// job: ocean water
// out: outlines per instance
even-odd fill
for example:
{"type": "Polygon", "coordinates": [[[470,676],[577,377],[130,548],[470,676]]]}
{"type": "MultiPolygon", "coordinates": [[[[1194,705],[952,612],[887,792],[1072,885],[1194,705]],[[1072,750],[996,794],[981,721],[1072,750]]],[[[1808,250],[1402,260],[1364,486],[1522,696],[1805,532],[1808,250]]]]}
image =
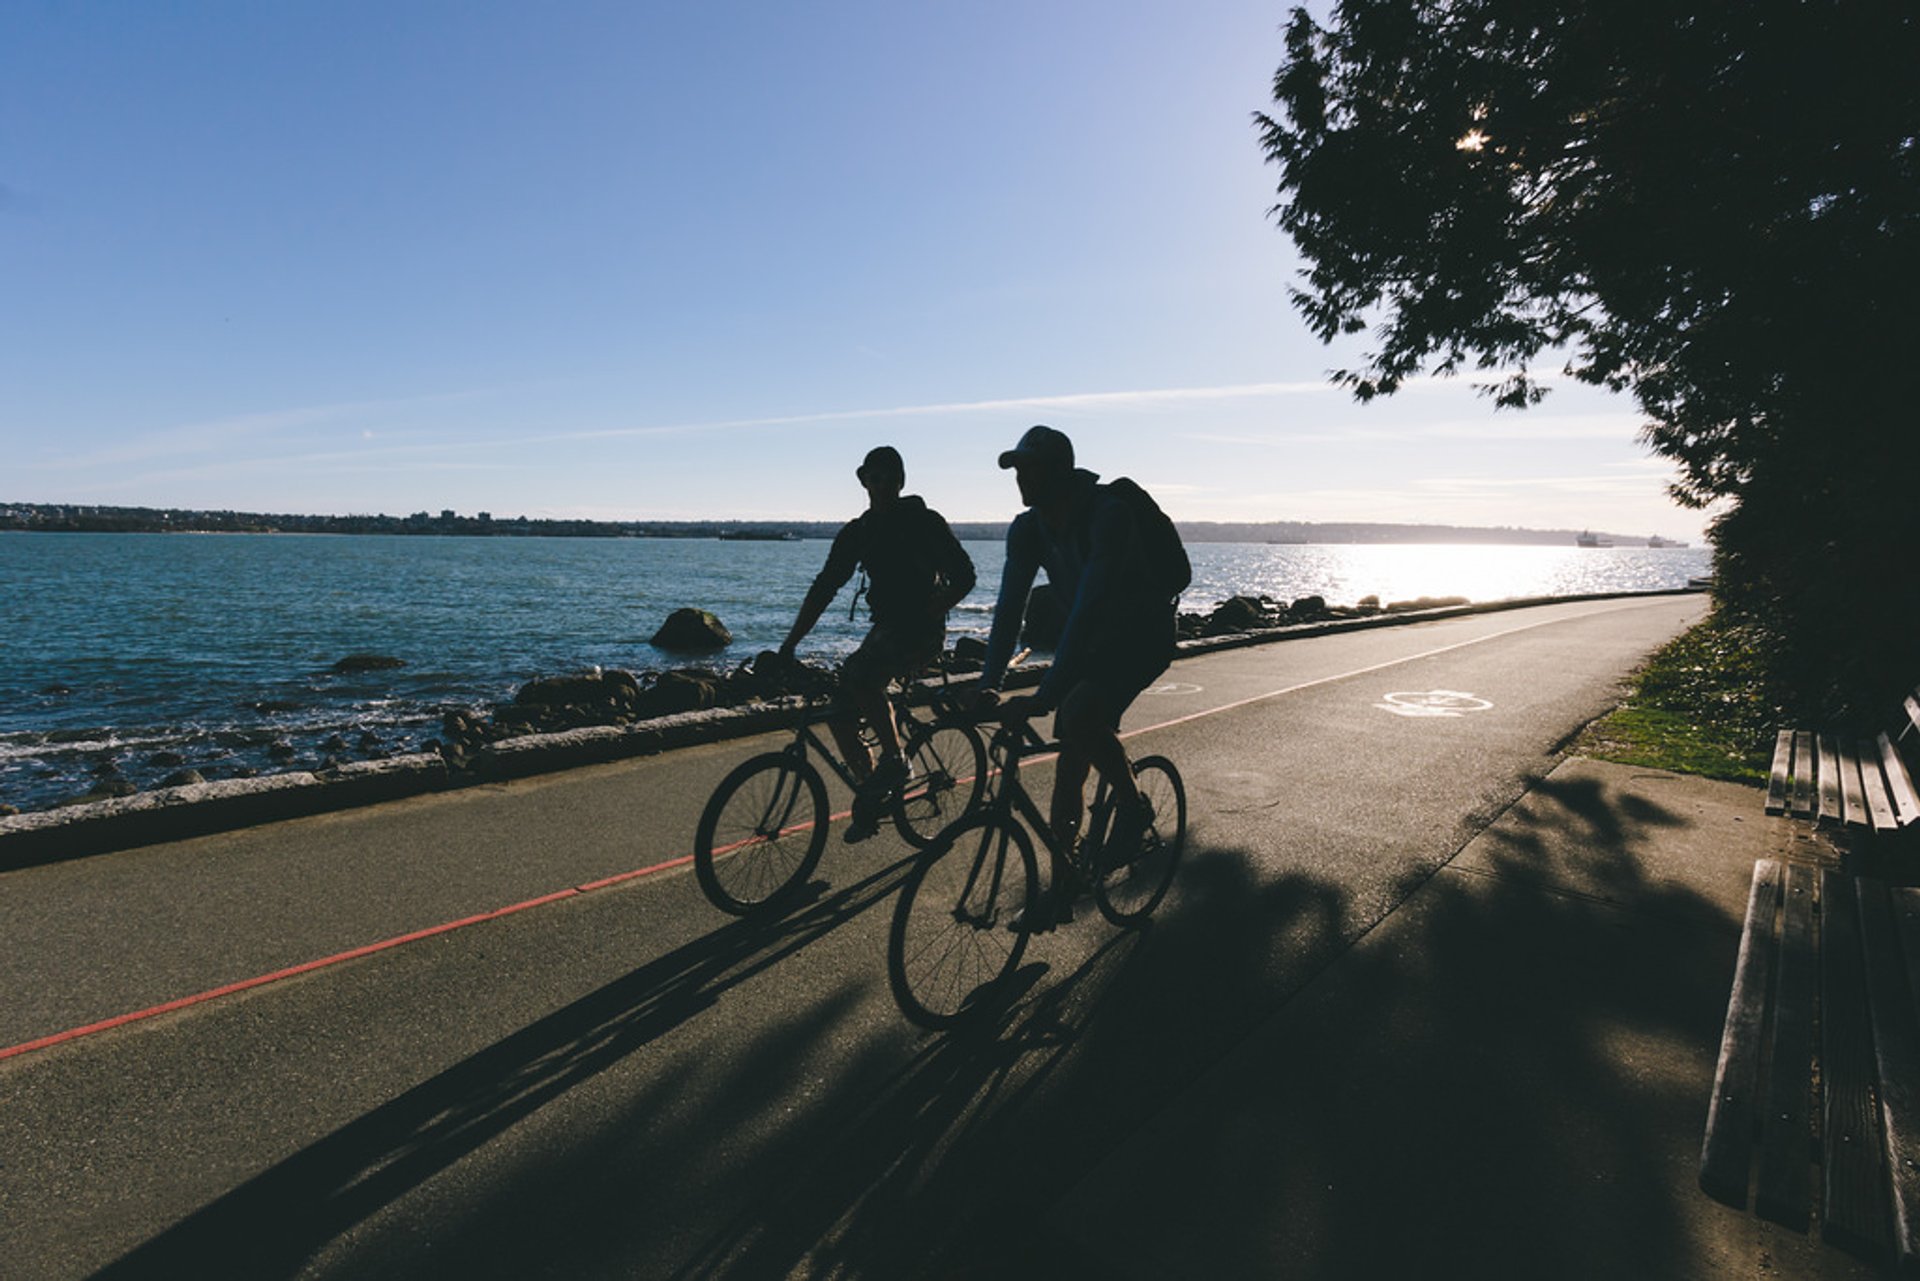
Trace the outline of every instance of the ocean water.
{"type": "MultiPolygon", "coordinates": [[[[413,750],[437,735],[443,711],[506,702],[526,680],[595,666],[641,670],[686,665],[687,660],[652,649],[647,640],[675,607],[711,609],[733,632],[734,645],[702,663],[730,668],[779,643],[828,548],[826,541],[760,542],[703,540],[0,533],[0,802],[32,810],[81,793],[108,775],[148,789],[183,767],[214,778],[413,750]],[[400,669],[335,676],[333,663],[358,652],[401,658],[400,669]]],[[[1182,607],[1202,612],[1233,594],[1264,594],[1283,601],[1316,594],[1333,604],[1455,595],[1483,600],[1681,587],[1708,570],[1708,550],[1502,546],[1190,544],[1195,576],[1182,607]]],[[[969,543],[981,584],[950,618],[950,635],[986,634],[1003,554],[999,544],[969,543]]],[[[829,662],[853,648],[868,624],[848,618],[847,589],[802,648],[802,656],[829,662]]]]}

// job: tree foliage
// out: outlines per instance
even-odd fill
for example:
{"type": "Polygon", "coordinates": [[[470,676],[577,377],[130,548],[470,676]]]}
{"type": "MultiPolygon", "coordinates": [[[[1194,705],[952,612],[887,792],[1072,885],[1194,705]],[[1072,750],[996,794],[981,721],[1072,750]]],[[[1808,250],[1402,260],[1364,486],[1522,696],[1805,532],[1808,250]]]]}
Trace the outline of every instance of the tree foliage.
{"type": "Polygon", "coordinates": [[[1920,303],[1920,6],[1905,0],[1559,0],[1341,0],[1324,23],[1296,8],[1273,89],[1277,112],[1257,117],[1267,155],[1280,168],[1278,219],[1308,262],[1294,303],[1322,340],[1368,331],[1376,345],[1363,366],[1336,374],[1362,398],[1390,393],[1413,374],[1498,371],[1490,389],[1504,406],[1528,406],[1545,393],[1538,364],[1551,358],[1577,379],[1632,394],[1645,416],[1644,441],[1677,464],[1676,498],[1696,506],[1730,499],[1714,530],[1724,603],[1768,627],[1793,679],[1818,703],[1880,697],[1920,670],[1920,434],[1910,385],[1920,303]]]}

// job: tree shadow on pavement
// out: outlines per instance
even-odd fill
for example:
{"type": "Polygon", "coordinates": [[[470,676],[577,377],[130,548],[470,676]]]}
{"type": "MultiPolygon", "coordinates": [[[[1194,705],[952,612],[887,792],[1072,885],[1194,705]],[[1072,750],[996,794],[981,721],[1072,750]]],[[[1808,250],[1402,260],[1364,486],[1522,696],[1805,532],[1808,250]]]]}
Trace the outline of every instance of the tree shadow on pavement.
{"type": "Polygon", "coordinates": [[[1789,1276],[1809,1267],[1852,1269],[1851,1261],[1705,1199],[1694,1177],[1740,924],[1721,904],[1661,871],[1653,847],[1688,833],[1694,821],[1677,809],[1609,786],[1548,780],[1468,857],[1443,870],[1069,1197],[1053,1232],[1105,1276],[1316,1277],[1420,1276],[1687,1277],[1741,1274],[1768,1256],[1789,1276]],[[1154,1210],[1135,1221],[1094,1222],[1096,1209],[1136,1187],[1152,1187],[1154,1210]]]}

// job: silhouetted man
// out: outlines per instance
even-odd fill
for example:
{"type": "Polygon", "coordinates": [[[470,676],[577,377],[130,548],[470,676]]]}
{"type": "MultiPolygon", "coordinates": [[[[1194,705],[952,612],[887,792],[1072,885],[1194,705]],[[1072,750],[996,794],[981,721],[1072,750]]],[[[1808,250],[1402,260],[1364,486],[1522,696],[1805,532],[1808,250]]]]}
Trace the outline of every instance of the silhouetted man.
{"type": "Polygon", "coordinates": [[[831,728],[848,765],[863,782],[846,839],[855,841],[871,833],[884,801],[904,783],[907,771],[887,687],[890,679],[910,677],[937,659],[944,648],[946,614],[975,586],[975,568],[943,517],[918,497],[904,494],[905,474],[902,456],[889,445],[868,452],[855,474],[868,493],[868,510],[848,523],[837,534],[824,567],[813,583],[779,653],[790,660],[800,640],[813,628],[842,586],[860,569],[864,571],[872,625],[866,637],[841,666],[841,686],[855,714],[832,721],[831,728]],[[881,751],[877,764],[859,734],[859,718],[872,727],[881,751]]]}
{"type": "MultiPolygon", "coordinates": [[[[1033,695],[1003,702],[1007,716],[1026,718],[1057,709],[1053,728],[1063,747],[1056,770],[1049,817],[1059,851],[1069,851],[1083,815],[1083,790],[1090,764],[1099,771],[1118,801],[1109,839],[1115,849],[1129,849],[1150,821],[1117,731],[1124,711],[1170,664],[1174,651],[1177,598],[1190,573],[1177,534],[1139,487],[1123,480],[1104,486],[1093,472],[1075,467],[1073,446],[1063,432],[1036,425],[998,459],[1001,468],[1014,470],[1025,510],[1008,527],[1004,570],[980,685],[983,702],[994,702],[1018,636],[1035,574],[1042,566],[1067,618],[1050,669],[1033,695]]],[[[1051,870],[1049,902],[1037,929],[1072,917],[1073,875],[1057,854],[1051,870]]]]}

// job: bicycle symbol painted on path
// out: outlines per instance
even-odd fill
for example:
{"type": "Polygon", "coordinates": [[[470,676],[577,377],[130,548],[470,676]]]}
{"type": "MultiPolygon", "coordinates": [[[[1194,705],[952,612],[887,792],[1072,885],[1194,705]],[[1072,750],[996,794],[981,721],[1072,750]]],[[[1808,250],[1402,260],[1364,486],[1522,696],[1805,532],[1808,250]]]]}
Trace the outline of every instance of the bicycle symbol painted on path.
{"type": "Polygon", "coordinates": [[[1421,692],[1397,692],[1385,694],[1383,701],[1373,706],[1398,715],[1410,717],[1461,717],[1467,714],[1492,709],[1493,702],[1468,693],[1446,690],[1434,690],[1421,692]]]}

